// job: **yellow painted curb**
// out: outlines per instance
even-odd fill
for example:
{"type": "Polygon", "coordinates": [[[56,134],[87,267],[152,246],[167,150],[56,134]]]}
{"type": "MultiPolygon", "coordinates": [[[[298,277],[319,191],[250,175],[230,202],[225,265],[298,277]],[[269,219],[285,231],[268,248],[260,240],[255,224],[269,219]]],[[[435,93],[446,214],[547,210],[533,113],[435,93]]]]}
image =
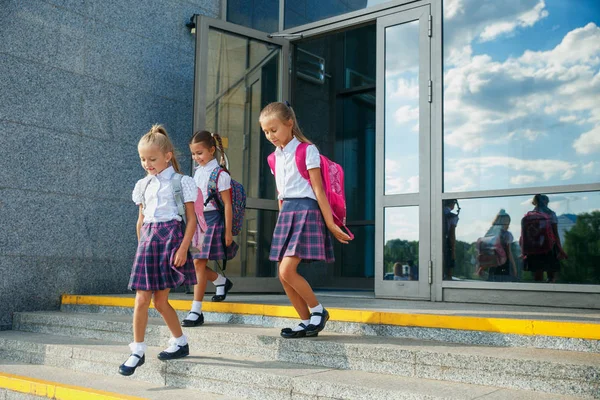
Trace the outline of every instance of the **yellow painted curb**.
{"type": "MultiPolygon", "coordinates": [[[[368,324],[378,324],[398,326],[478,331],[533,336],[547,336],[595,340],[600,340],[600,324],[543,320],[457,316],[434,314],[415,314],[331,308],[327,308],[330,313],[330,320],[368,324]]],[[[297,314],[292,306],[285,306],[239,303],[217,303],[205,302],[202,311],[210,312],[255,315],[274,317],[296,318],[297,314]]],[[[133,307],[135,300],[131,297],[91,296],[62,295],[62,304],[107,306],[120,307],[133,307]]],[[[191,300],[170,300],[171,305],[177,310],[188,311],[191,305],[191,300]]]]}
{"type": "Polygon", "coordinates": [[[120,399],[139,400],[143,400],[144,398],[119,394],[70,385],[36,379],[28,377],[4,373],[0,372],[0,388],[6,389],[11,391],[60,400],[79,400],[83,399],[104,400],[115,400],[120,399]]]}

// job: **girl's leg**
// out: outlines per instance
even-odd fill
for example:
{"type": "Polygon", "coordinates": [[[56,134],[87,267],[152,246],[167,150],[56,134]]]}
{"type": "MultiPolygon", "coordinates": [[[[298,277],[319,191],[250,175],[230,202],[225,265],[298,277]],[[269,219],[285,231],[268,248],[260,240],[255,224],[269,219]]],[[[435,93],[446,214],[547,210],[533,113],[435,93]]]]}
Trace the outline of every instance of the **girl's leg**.
{"type": "Polygon", "coordinates": [[[176,311],[172,307],[168,301],[168,295],[171,289],[163,289],[165,290],[155,291],[154,294],[154,305],[157,311],[161,314],[173,337],[177,338],[182,336],[183,334],[176,311]]]}
{"type": "Polygon", "coordinates": [[[218,278],[218,274],[211,269],[207,267],[208,260],[204,259],[194,259],[194,265],[197,279],[197,283],[194,287],[194,301],[199,301],[200,303],[203,299],[205,294],[207,282],[208,280],[213,281],[218,278]]]}
{"type": "Polygon", "coordinates": [[[129,345],[132,354],[129,357],[119,368],[119,373],[126,376],[132,375],[139,366],[143,365],[145,358],[145,352],[147,347],[144,342],[145,332],[148,320],[148,310],[152,296],[152,292],[139,290],[136,293],[133,320],[133,326],[134,342],[129,345]]]}
{"type": "Polygon", "coordinates": [[[168,301],[168,295],[171,289],[167,289],[154,292],[154,304],[156,309],[160,313],[168,327],[173,337],[169,341],[169,347],[159,354],[158,359],[165,360],[175,359],[187,356],[189,353],[189,348],[187,338],[182,331],[177,314],[168,301]]]}
{"type": "Polygon", "coordinates": [[[307,308],[313,308],[320,304],[319,303],[312,289],[306,280],[296,272],[301,259],[297,257],[284,257],[279,266],[279,276],[288,297],[301,318],[304,320],[309,318],[310,314],[307,308]]]}
{"type": "Polygon", "coordinates": [[[148,318],[148,311],[152,297],[152,291],[146,291],[138,290],[136,293],[133,320],[133,324],[134,342],[140,343],[144,342],[145,335],[145,331],[147,326],[148,318]]]}

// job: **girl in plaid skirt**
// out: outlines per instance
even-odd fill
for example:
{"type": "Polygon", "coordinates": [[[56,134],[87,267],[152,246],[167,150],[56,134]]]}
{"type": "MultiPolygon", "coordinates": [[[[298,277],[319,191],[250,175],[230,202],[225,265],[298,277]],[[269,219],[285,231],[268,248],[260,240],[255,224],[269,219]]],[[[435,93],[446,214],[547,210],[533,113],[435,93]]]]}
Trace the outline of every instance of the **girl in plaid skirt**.
{"type": "Polygon", "coordinates": [[[261,127],[267,138],[275,147],[275,170],[270,171],[275,175],[280,211],[273,237],[270,255],[270,260],[279,262],[279,278],[287,295],[302,320],[296,327],[283,329],[280,336],[288,338],[315,337],[324,327],[330,315],[318,301],[310,285],[297,271],[299,262],[323,261],[330,263],[334,261],[333,244],[329,231],[340,243],[349,243],[350,237],[339,228],[334,222],[331,210],[323,188],[320,170],[320,155],[315,145],[308,146],[306,152],[306,167],[309,172],[310,182],[301,176],[296,163],[295,153],[300,143],[311,143],[300,130],[293,110],[288,103],[275,102],[268,105],[262,110],[259,118],[261,127]]]}
{"type": "Polygon", "coordinates": [[[192,254],[198,283],[194,287],[194,300],[188,316],[183,320],[182,325],[186,327],[198,326],[203,324],[202,303],[208,279],[216,286],[216,294],[212,297],[212,301],[224,301],[233,284],[229,279],[207,267],[208,260],[220,261],[225,259],[229,260],[234,258],[239,246],[233,241],[232,232],[232,219],[231,178],[225,166],[225,156],[221,138],[218,134],[205,131],[198,131],[192,137],[189,144],[193,159],[198,165],[194,174],[195,183],[200,190],[205,201],[204,208],[204,217],[206,221],[207,229],[204,234],[201,246],[197,249],[193,249],[192,254]],[[208,186],[212,172],[217,174],[214,180],[219,195],[209,200],[210,195],[208,186]],[[218,148],[220,155],[220,163],[216,160],[215,155],[218,148]],[[219,209],[223,208],[223,214],[219,209]]]}
{"type": "Polygon", "coordinates": [[[197,196],[197,188],[192,178],[187,176],[181,177],[181,187],[187,225],[182,222],[182,216],[179,215],[172,184],[173,179],[180,170],[174,154],[174,148],[164,128],[156,124],[138,143],[138,150],[142,166],[146,170],[148,175],[137,182],[131,199],[139,206],[139,214],[136,226],[138,245],[129,283],[129,290],[136,290],[133,324],[134,342],[130,344],[131,356],[120,366],[119,371],[122,375],[132,375],[138,367],[144,364],[146,348],[144,338],[148,320],[148,309],[152,298],[156,309],[161,314],[173,337],[169,341],[170,346],[158,355],[159,360],[166,360],[180,358],[189,355],[189,348],[186,337],[182,331],[177,314],[168,301],[169,290],[183,285],[196,283],[196,278],[190,255],[188,250],[195,230],[196,218],[193,206],[197,196]]]}

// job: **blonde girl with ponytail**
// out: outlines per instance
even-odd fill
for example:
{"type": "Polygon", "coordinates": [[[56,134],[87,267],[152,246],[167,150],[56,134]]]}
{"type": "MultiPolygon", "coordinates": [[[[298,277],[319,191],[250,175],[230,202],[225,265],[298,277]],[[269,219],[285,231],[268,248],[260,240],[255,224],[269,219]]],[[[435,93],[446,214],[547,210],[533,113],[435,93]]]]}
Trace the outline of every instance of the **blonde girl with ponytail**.
{"type": "Polygon", "coordinates": [[[204,130],[195,132],[188,144],[194,161],[198,164],[194,174],[194,180],[197,186],[201,191],[205,201],[204,212],[207,228],[200,248],[191,250],[198,283],[194,286],[194,299],[191,310],[181,324],[185,327],[195,327],[203,324],[202,303],[205,294],[207,282],[210,280],[216,287],[216,293],[212,298],[213,302],[224,301],[233,284],[228,278],[207,267],[208,260],[220,261],[225,259],[230,260],[236,256],[239,245],[233,241],[232,230],[232,221],[233,217],[231,191],[231,178],[226,166],[225,153],[220,135],[204,130]],[[209,200],[208,188],[211,174],[216,173],[216,186],[218,193],[217,197],[209,200]]]}
{"type": "Polygon", "coordinates": [[[168,296],[171,289],[184,285],[192,285],[196,283],[196,277],[189,251],[189,247],[195,231],[196,221],[194,206],[197,196],[197,188],[192,178],[188,176],[181,176],[181,186],[187,224],[184,224],[183,219],[179,212],[172,185],[175,178],[179,178],[180,170],[175,154],[175,149],[163,125],[154,125],[138,142],[138,151],[142,167],[148,174],[137,182],[133,191],[132,199],[139,208],[138,219],[136,226],[138,245],[128,287],[136,292],[133,320],[133,330],[134,342],[130,344],[131,356],[119,367],[119,373],[128,376],[145,363],[146,344],[144,338],[148,320],[148,309],[152,299],[156,310],[160,313],[172,335],[169,341],[170,346],[158,355],[159,360],[170,360],[187,356],[189,352],[187,337],[183,334],[177,314],[168,301],[168,296]]]}

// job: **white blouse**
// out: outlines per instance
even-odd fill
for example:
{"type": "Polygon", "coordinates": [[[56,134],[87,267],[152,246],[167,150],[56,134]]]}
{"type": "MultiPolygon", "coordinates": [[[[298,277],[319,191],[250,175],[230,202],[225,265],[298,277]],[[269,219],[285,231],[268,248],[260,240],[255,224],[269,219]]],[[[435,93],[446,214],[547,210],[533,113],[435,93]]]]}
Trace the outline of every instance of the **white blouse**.
{"type": "MultiPolygon", "coordinates": [[[[219,166],[217,160],[213,159],[203,166],[198,166],[195,171],[194,178],[195,183],[201,191],[205,202],[208,198],[208,185],[211,174],[215,168],[219,166]]],[[[219,192],[230,189],[231,187],[231,176],[226,172],[224,171],[220,173],[217,182],[217,188],[219,192]]],[[[216,208],[211,200],[204,208],[204,211],[211,211],[216,210],[216,208]]]]}
{"type": "MultiPolygon", "coordinates": [[[[316,196],[309,182],[301,176],[296,163],[295,156],[296,150],[301,141],[294,137],[284,148],[277,147],[275,151],[276,163],[276,169],[275,174],[277,190],[279,191],[278,199],[281,200],[285,198],[303,198],[307,197],[316,200],[316,196]]],[[[315,145],[309,145],[306,150],[306,164],[307,170],[316,168],[320,168],[320,155],[318,150],[315,145]]]]}
{"type": "MultiPolygon", "coordinates": [[[[171,166],[156,175],[149,175],[137,182],[132,194],[132,199],[136,205],[142,204],[142,199],[145,199],[144,219],[144,223],[165,222],[173,220],[181,221],[182,219],[178,214],[177,207],[171,186],[171,180],[175,173],[175,169],[171,166]]],[[[194,180],[188,176],[183,176],[181,181],[184,203],[196,201],[198,192],[194,180]]]]}

